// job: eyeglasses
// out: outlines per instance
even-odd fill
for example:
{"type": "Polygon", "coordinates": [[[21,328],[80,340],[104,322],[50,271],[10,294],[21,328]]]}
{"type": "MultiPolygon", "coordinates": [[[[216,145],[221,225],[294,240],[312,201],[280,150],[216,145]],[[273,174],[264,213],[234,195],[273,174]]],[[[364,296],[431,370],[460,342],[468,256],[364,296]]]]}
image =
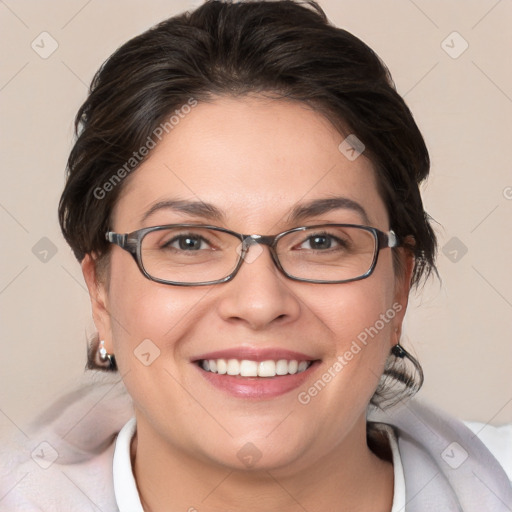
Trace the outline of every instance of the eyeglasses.
{"type": "Polygon", "coordinates": [[[110,231],[106,233],[106,240],[131,253],[144,277],[160,283],[181,286],[197,286],[217,284],[229,281],[234,278],[244,261],[251,263],[262,251],[261,245],[268,246],[275,265],[285,276],[293,280],[314,283],[343,283],[367,278],[373,272],[381,249],[398,247],[399,241],[393,230],[386,233],[372,227],[349,224],[328,224],[297,227],[274,236],[246,235],[215,226],[191,224],[175,224],[145,228],[126,234],[120,234],[110,231]]]}

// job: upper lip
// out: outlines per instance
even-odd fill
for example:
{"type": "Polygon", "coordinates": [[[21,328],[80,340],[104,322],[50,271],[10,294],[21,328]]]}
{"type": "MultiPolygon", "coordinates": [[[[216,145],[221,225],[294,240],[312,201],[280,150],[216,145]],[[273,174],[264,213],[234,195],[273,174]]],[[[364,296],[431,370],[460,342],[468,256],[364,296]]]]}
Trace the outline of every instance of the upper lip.
{"type": "Polygon", "coordinates": [[[193,361],[223,359],[251,360],[261,362],[259,361],[272,360],[283,360],[313,361],[318,359],[318,358],[302,353],[280,348],[267,348],[245,347],[239,347],[237,348],[227,349],[210,352],[201,355],[197,357],[192,358],[193,361]]]}

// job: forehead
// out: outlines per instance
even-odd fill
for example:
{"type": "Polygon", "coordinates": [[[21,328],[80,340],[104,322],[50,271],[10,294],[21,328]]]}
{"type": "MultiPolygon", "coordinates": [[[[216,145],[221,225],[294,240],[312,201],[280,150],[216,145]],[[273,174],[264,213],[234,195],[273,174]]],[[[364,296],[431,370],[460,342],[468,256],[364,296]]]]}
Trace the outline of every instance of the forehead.
{"type": "Polygon", "coordinates": [[[169,200],[198,201],[213,205],[223,213],[233,229],[237,227],[233,222],[244,222],[244,232],[251,227],[248,223],[263,226],[273,225],[280,219],[284,219],[297,205],[315,200],[341,196],[362,204],[372,224],[385,223],[387,216],[384,205],[378,193],[373,166],[364,154],[355,159],[349,159],[339,148],[345,137],[336,130],[325,117],[303,103],[257,97],[231,98],[222,97],[208,103],[200,103],[174,122],[173,126],[152,151],[149,156],[125,182],[113,216],[116,229],[130,230],[138,228],[144,214],[157,203],[169,200]]]}

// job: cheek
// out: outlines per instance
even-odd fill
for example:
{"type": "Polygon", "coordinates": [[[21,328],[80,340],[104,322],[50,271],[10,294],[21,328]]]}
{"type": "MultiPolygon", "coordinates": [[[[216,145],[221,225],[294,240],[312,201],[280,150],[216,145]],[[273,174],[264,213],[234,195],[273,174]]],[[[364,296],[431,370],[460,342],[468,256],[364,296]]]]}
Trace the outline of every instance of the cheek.
{"type": "Polygon", "coordinates": [[[397,312],[393,307],[393,293],[387,293],[385,289],[372,286],[366,286],[363,281],[343,285],[343,292],[335,290],[327,290],[315,297],[311,302],[314,313],[319,320],[331,333],[330,361],[341,358],[345,373],[357,372],[363,366],[377,375],[390,349],[390,342],[394,329],[394,318],[397,312]]]}
{"type": "MultiPolygon", "coordinates": [[[[138,410],[144,411],[144,415],[151,418],[159,418],[163,425],[168,423],[169,410],[176,411],[196,410],[197,406],[179,383],[183,381],[183,367],[185,340],[189,338],[194,331],[197,320],[207,314],[205,297],[210,289],[198,287],[186,288],[161,285],[145,278],[133,262],[127,262],[135,267],[135,272],[128,266],[113,263],[109,290],[112,325],[113,346],[117,364],[125,385],[138,410]]],[[[174,433],[176,438],[185,438],[185,432],[176,424],[174,433]]]]}
{"type": "Polygon", "coordinates": [[[369,278],[339,285],[326,285],[321,288],[312,288],[308,302],[317,317],[334,333],[336,340],[336,352],[343,352],[352,341],[357,340],[364,344],[365,340],[377,338],[381,339],[388,337],[394,326],[393,320],[396,315],[396,311],[393,307],[395,279],[391,260],[386,253],[381,259],[377,267],[369,278]]]}
{"type": "Polygon", "coordinates": [[[119,257],[116,261],[113,257],[109,291],[111,319],[114,349],[120,369],[132,367],[139,362],[138,351],[152,347],[152,356],[164,348],[165,339],[165,351],[178,351],[180,347],[174,343],[181,335],[187,324],[185,320],[190,312],[202,309],[196,308],[207,291],[203,288],[182,288],[163,285],[152,281],[144,277],[133,261],[128,260],[124,257],[119,257]]]}
{"type": "Polygon", "coordinates": [[[394,301],[394,291],[395,279],[390,259],[382,258],[381,265],[368,279],[340,285],[325,286],[321,288],[312,288],[307,300],[312,312],[318,321],[319,328],[329,332],[330,343],[329,356],[324,362],[319,378],[322,382],[318,383],[317,390],[324,395],[324,400],[337,400],[341,392],[347,399],[352,394],[364,402],[365,397],[370,398],[378,382],[391,347],[396,323],[395,319],[402,306],[394,301]]]}

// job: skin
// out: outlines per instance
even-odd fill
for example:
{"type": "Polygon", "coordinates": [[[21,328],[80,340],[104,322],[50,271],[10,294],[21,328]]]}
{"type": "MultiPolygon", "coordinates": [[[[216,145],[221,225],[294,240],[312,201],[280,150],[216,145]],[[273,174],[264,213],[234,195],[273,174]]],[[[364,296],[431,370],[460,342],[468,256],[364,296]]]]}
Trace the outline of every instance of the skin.
{"type": "MultiPolygon", "coordinates": [[[[381,250],[375,272],[367,279],[345,284],[315,284],[290,281],[273,265],[267,247],[251,264],[245,263],[231,282],[207,287],[176,287],[152,282],[143,276],[129,253],[112,245],[110,272],[105,283],[96,278],[93,255],[85,257],[82,266],[91,297],[95,324],[108,352],[115,354],[120,372],[133,399],[138,428],[132,447],[134,473],[146,511],[218,510],[249,511],[274,510],[390,511],[394,484],[392,463],[380,459],[367,447],[365,413],[391,347],[398,341],[407,304],[413,261],[402,249],[398,249],[406,271],[396,276],[390,249],[381,250]],[[191,359],[206,352],[241,346],[290,349],[311,355],[322,361],[303,386],[271,400],[243,400],[211,386],[191,359]],[[306,406],[298,402],[297,393],[308,389],[350,346],[360,333],[395,304],[403,309],[306,406]],[[149,339],[160,349],[160,356],[149,366],[142,365],[133,352],[144,339],[149,339]],[[248,469],[236,454],[249,441],[262,453],[255,466],[248,469]]],[[[211,223],[242,233],[273,234],[295,227],[287,219],[293,207],[318,199],[341,196],[357,201],[366,211],[370,225],[387,232],[390,228],[386,208],[378,192],[373,166],[364,155],[351,162],[337,148],[344,138],[324,117],[299,103],[253,97],[223,98],[196,106],[157,146],[150,156],[126,182],[112,217],[112,230],[123,234],[147,226],[184,222],[211,223]],[[153,204],[166,199],[199,200],[215,205],[225,216],[216,220],[167,209],[157,211],[142,223],[140,218],[153,204]]],[[[366,224],[358,212],[339,208],[307,219],[302,224],[335,223],[366,224]]]]}

